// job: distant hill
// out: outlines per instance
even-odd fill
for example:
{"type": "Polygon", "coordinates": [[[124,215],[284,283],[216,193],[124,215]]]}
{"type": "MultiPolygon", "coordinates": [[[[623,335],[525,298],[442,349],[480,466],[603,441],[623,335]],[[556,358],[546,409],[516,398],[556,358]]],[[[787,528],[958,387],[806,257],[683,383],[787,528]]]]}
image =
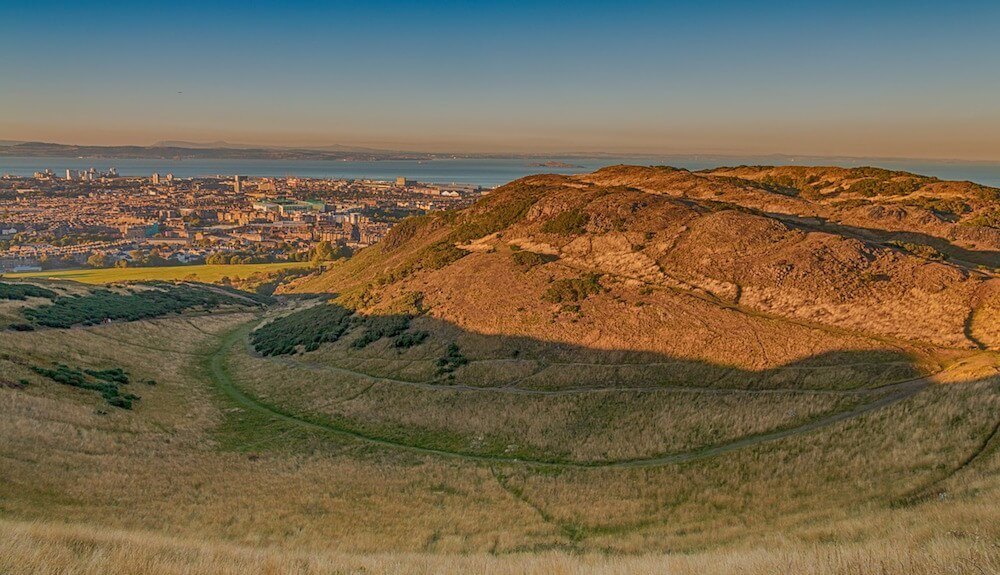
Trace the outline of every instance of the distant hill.
{"type": "Polygon", "coordinates": [[[236,145],[220,142],[205,144],[185,142],[161,142],[152,146],[84,146],[37,142],[0,144],[0,156],[78,157],[97,158],[168,159],[246,159],[367,161],[391,159],[430,159],[428,154],[345,148],[334,146],[326,148],[267,148],[236,145]]]}
{"type": "Polygon", "coordinates": [[[203,149],[259,150],[291,150],[308,151],[377,154],[399,154],[408,155],[413,153],[404,151],[354,146],[339,145],[307,146],[264,146],[253,144],[234,143],[221,140],[209,142],[174,141],[158,141],[152,147],[203,149]]]}

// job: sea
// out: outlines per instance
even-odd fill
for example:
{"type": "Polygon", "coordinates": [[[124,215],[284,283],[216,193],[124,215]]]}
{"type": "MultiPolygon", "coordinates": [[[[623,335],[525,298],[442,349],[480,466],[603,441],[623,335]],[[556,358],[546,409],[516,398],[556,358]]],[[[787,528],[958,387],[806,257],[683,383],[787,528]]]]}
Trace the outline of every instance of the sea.
{"type": "Polygon", "coordinates": [[[875,166],[953,180],[965,180],[1000,188],[1000,163],[866,158],[841,158],[773,156],[732,156],[664,155],[627,157],[538,157],[527,159],[442,158],[422,160],[336,161],[232,159],[124,159],[37,157],[0,157],[0,174],[31,176],[34,172],[51,169],[60,177],[68,170],[85,170],[92,167],[101,172],[114,166],[122,176],[140,176],[171,173],[178,178],[238,175],[252,177],[298,177],[391,180],[401,177],[425,183],[468,184],[491,188],[527,175],[543,173],[572,174],[590,172],[605,166],[619,164],[646,165],[665,165],[692,170],[739,165],[820,165],[849,167],[875,166]],[[543,165],[548,162],[560,165],[543,165]]]}

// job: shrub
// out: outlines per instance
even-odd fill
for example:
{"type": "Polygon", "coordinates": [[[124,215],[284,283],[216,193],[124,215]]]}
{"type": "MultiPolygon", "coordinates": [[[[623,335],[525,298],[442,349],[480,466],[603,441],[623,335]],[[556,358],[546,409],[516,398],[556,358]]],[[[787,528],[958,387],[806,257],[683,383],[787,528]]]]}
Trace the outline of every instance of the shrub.
{"type": "Polygon", "coordinates": [[[871,178],[866,178],[853,183],[848,189],[848,192],[856,193],[864,197],[907,195],[916,191],[922,187],[923,182],[915,178],[910,178],[899,180],[883,180],[871,178]]]}
{"type": "Polygon", "coordinates": [[[8,283],[0,283],[0,299],[15,300],[23,301],[28,297],[54,298],[57,296],[56,292],[31,284],[24,284],[18,283],[14,284],[8,283]]]}
{"type": "Polygon", "coordinates": [[[313,351],[325,342],[335,342],[347,331],[351,324],[352,312],[341,306],[333,304],[321,304],[277,318],[252,332],[250,338],[252,344],[257,352],[266,356],[288,354],[294,353],[298,346],[305,346],[306,351],[313,351]]]}
{"type": "Polygon", "coordinates": [[[94,291],[87,295],[58,297],[50,304],[24,310],[24,315],[35,323],[49,327],[66,328],[79,324],[92,325],[107,320],[135,321],[183,311],[195,307],[212,308],[227,304],[232,305],[246,305],[245,301],[234,296],[224,295],[204,288],[155,282],[156,289],[125,293],[120,293],[102,289],[94,291]]]}
{"type": "Polygon", "coordinates": [[[548,254],[544,254],[527,251],[517,251],[512,254],[513,262],[525,270],[529,270],[540,265],[558,260],[558,256],[548,254]]]}
{"type": "Polygon", "coordinates": [[[604,288],[600,284],[600,276],[597,274],[589,274],[578,278],[555,280],[549,287],[543,296],[544,300],[554,303],[571,302],[575,302],[584,300],[591,295],[604,292],[604,288]]]}
{"type": "Polygon", "coordinates": [[[963,222],[966,225],[984,227],[1000,228],[1000,209],[996,209],[989,211],[984,211],[963,222]]]}
{"type": "Polygon", "coordinates": [[[396,337],[400,335],[409,328],[411,317],[406,315],[390,315],[386,316],[372,316],[366,317],[363,321],[365,329],[362,335],[351,343],[351,347],[361,349],[374,342],[385,337],[396,337]]]}
{"type": "Polygon", "coordinates": [[[459,367],[466,365],[469,361],[460,351],[459,346],[453,342],[449,344],[446,351],[446,355],[438,359],[436,363],[437,368],[437,373],[441,375],[452,372],[459,367]]]}
{"type": "Polygon", "coordinates": [[[131,409],[134,401],[139,400],[139,396],[130,393],[122,394],[119,386],[129,384],[129,378],[126,372],[120,368],[114,368],[103,370],[82,370],[78,368],[72,368],[63,364],[57,364],[55,368],[44,368],[33,365],[32,370],[39,374],[61,384],[99,392],[108,404],[125,409],[131,409]]]}
{"type": "Polygon", "coordinates": [[[928,245],[896,240],[886,243],[889,245],[911,254],[928,259],[939,260],[947,260],[949,256],[928,245]]]}
{"type": "Polygon", "coordinates": [[[425,331],[416,331],[414,332],[405,332],[395,337],[393,341],[394,348],[410,348],[422,344],[429,336],[429,332],[425,331]]]}
{"type": "Polygon", "coordinates": [[[565,235],[582,234],[585,230],[585,228],[590,219],[589,215],[578,210],[569,210],[561,213],[542,224],[541,230],[546,233],[551,233],[565,235]]]}

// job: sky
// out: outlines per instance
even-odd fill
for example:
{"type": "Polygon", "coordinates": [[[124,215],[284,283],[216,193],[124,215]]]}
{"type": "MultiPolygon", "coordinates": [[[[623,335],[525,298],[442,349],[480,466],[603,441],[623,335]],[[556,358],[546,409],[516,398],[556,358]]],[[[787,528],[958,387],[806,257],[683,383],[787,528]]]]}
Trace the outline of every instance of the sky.
{"type": "Polygon", "coordinates": [[[0,140],[25,140],[97,145],[150,144],[161,140],[214,141],[291,146],[348,145],[435,152],[503,152],[783,154],[1000,160],[1000,1],[743,2],[712,0],[682,2],[265,2],[63,2],[0,0],[0,140]]]}

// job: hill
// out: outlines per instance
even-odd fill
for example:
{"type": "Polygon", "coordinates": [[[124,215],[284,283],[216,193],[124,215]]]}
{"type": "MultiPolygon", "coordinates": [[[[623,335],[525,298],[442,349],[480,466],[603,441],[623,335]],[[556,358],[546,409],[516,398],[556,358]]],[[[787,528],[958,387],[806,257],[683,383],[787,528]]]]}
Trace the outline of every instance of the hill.
{"type": "Polygon", "coordinates": [[[433,215],[404,222],[383,242],[321,276],[289,286],[289,292],[337,292],[347,306],[375,312],[410,294],[419,294],[426,313],[476,332],[530,336],[597,347],[622,347],[726,361],[759,367],[836,348],[865,346],[839,330],[859,331],[876,338],[899,338],[959,349],[1000,346],[1000,281],[993,277],[1000,264],[992,218],[1000,207],[996,189],[868,169],[747,168],[696,173],[674,169],[618,166],[579,176],[534,176],[506,185],[466,211],[433,215]],[[826,191],[851,189],[864,181],[896,182],[923,181],[911,194],[877,193],[864,200],[866,208],[854,207],[857,193],[826,191]],[[826,194],[817,198],[784,184],[758,184],[758,180],[788,176],[784,169],[805,181],[818,177],[826,194]],[[902,203],[903,196],[913,204],[962,203],[947,214],[902,203]],[[868,180],[870,172],[887,179],[868,180]],[[766,333],[766,325],[781,325],[766,333]]]}
{"type": "Polygon", "coordinates": [[[996,250],[960,230],[979,227],[989,239],[993,189],[869,170],[733,168],[705,171],[619,166],[580,176],[532,176],[504,186],[465,210],[404,220],[380,243],[320,273],[281,285],[276,298],[191,282],[96,286],[38,279],[0,282],[0,499],[0,572],[233,573],[248,572],[497,573],[841,573],[930,574],[998,571],[1000,486],[1000,369],[996,250]],[[864,200],[869,209],[901,209],[905,217],[860,221],[840,196],[866,178],[882,182],[864,200]],[[952,198],[968,205],[912,231],[913,196],[952,198]],[[909,196],[895,193],[896,182],[923,181],[909,196]]]}
{"type": "Polygon", "coordinates": [[[432,155],[419,153],[397,152],[369,149],[352,149],[333,146],[325,148],[297,148],[235,147],[225,144],[217,146],[194,144],[186,142],[165,142],[150,146],[92,146],[38,142],[0,143],[0,156],[65,157],[147,159],[262,159],[266,160],[367,161],[394,159],[430,159],[432,155]]]}

